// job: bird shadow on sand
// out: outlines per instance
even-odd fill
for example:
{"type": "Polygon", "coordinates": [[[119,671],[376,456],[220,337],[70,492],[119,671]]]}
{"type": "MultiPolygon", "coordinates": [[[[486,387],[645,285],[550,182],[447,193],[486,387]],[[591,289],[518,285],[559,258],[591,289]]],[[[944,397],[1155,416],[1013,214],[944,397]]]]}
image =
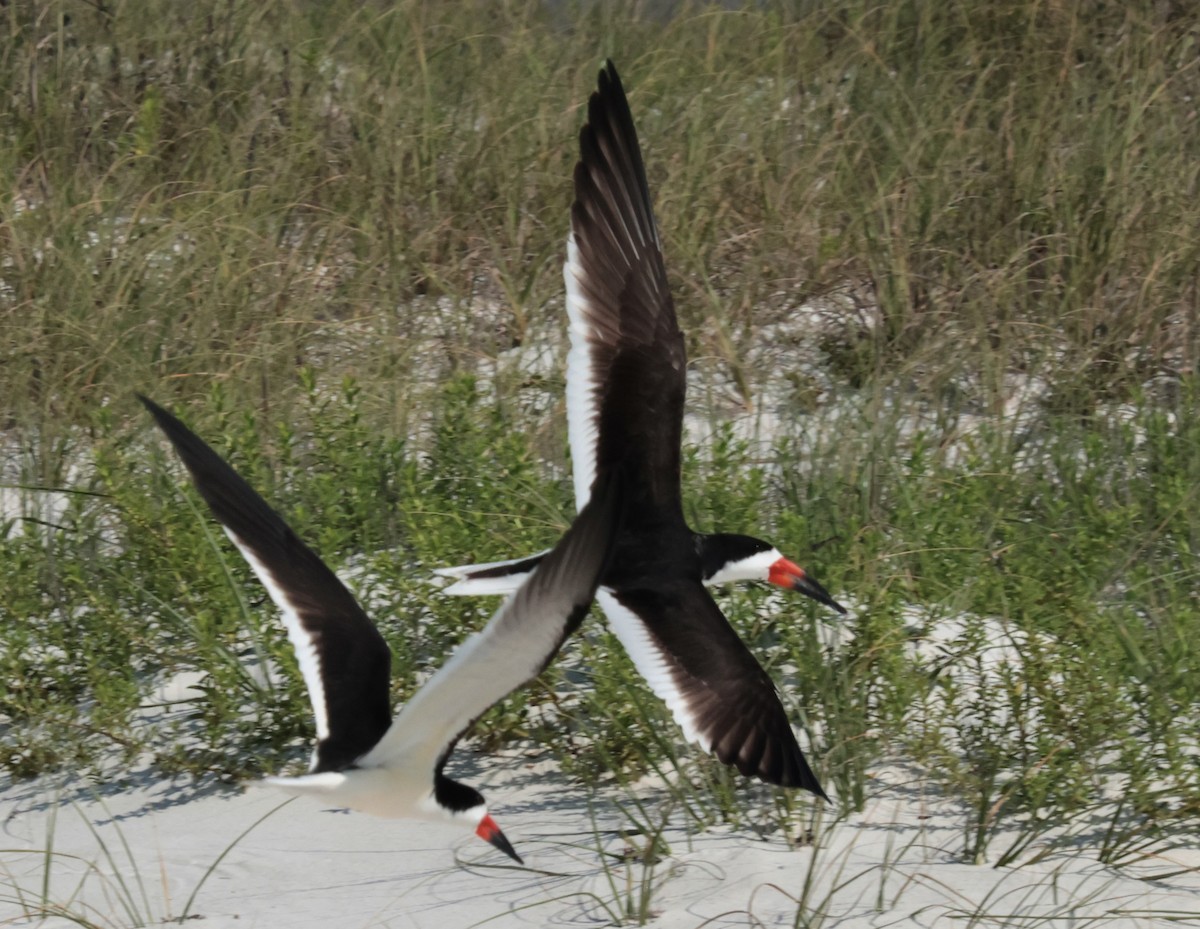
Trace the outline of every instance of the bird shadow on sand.
{"type": "Polygon", "coordinates": [[[106,811],[106,815],[88,818],[97,826],[143,817],[173,807],[205,799],[223,796],[231,799],[243,793],[243,788],[215,778],[196,779],[190,776],[165,777],[151,767],[134,771],[126,771],[109,780],[73,775],[47,775],[21,785],[15,785],[4,793],[9,806],[5,822],[24,815],[44,813],[53,808],[72,806],[91,806],[106,811]],[[135,806],[129,807],[127,802],[136,797],[135,806]],[[115,811],[117,800],[125,808],[115,811]]]}

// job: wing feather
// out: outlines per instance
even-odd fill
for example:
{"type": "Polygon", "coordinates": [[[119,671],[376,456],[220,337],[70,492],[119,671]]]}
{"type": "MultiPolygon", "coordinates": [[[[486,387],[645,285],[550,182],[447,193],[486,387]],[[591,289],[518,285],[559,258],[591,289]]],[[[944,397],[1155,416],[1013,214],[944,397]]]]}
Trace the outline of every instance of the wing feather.
{"type": "Polygon", "coordinates": [[[737,635],[699,581],[671,582],[669,589],[646,587],[623,590],[600,589],[597,597],[613,629],[649,686],[666,704],[688,740],[744,774],[780,786],[805,788],[824,798],[824,792],[801,751],[773,683],[737,635]]]}
{"type": "Polygon", "coordinates": [[[182,459],[202,497],[279,608],[306,685],[315,718],[317,742],[310,771],[315,772],[337,771],[350,766],[374,746],[391,724],[390,685],[391,657],[389,647],[346,586],[237,472],[182,422],[144,396],[140,398],[182,459]]]}
{"type": "Polygon", "coordinates": [[[596,586],[609,559],[621,516],[623,494],[619,478],[603,476],[594,495],[556,546],[544,557],[522,587],[500,607],[484,629],[467,639],[398,714],[392,727],[363,763],[385,766],[401,758],[411,761],[414,756],[441,765],[449,746],[483,712],[540,673],[548,665],[564,641],[582,621],[595,594],[596,586]]]}
{"type": "Polygon", "coordinates": [[[577,508],[586,504],[596,473],[619,466],[629,468],[630,518],[644,505],[678,510],[680,445],[686,376],[686,356],[670,293],[638,140],[625,94],[611,61],[600,73],[598,89],[589,100],[588,121],[580,131],[580,160],[575,169],[575,194],[564,274],[571,345],[567,362],[567,399],[568,425],[577,508]]]}

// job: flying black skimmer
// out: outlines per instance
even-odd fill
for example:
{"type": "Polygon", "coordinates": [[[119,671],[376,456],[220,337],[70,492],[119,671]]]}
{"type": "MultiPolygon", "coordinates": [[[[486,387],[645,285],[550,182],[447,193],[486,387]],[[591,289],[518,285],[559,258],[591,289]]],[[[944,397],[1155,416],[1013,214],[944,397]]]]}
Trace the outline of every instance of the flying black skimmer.
{"type": "Polygon", "coordinates": [[[391,657],[387,644],[346,586],[245,481],[219,456],[175,417],[145,397],[140,398],[179,453],[202,496],[280,610],[307,687],[316,722],[317,741],[307,775],[266,778],[267,782],[293,794],[314,795],[328,802],[384,817],[449,821],[467,827],[518,862],[522,861],[489,813],[481,793],[444,775],[444,767],[460,735],[488,708],[540,673],[586,614],[615,539],[621,506],[620,479],[605,480],[564,536],[482,630],[466,640],[393,719],[389,689],[391,657]]]}
{"type": "MultiPolygon", "coordinates": [[[[575,194],[564,269],[571,344],[567,362],[566,400],[576,503],[582,509],[593,495],[595,477],[622,462],[626,469],[627,515],[597,596],[613,629],[654,692],[666,703],[688,739],[745,774],[785,787],[801,787],[826,797],[797,743],[773,684],[703,586],[739,580],[764,580],[807,595],[844,613],[823,587],[769,543],[745,535],[695,533],[686,525],[680,500],[681,438],[686,382],[686,351],[669,290],[659,238],[633,119],[615,67],[607,61],[588,104],[588,120],[580,132],[581,156],[574,173],[575,194]]],[[[444,591],[453,594],[505,593],[517,587],[546,554],[508,561],[441,569],[438,574],[459,579],[444,591]]]]}

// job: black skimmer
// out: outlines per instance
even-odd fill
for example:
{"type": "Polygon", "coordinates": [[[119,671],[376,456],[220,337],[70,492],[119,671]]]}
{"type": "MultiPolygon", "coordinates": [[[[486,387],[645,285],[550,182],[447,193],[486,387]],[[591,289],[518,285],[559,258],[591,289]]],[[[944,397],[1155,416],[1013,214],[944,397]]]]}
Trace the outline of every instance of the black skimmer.
{"type": "MultiPolygon", "coordinates": [[[[739,580],[763,580],[801,592],[845,614],[823,587],[769,543],[744,535],[695,533],[686,525],[680,500],[681,438],[686,382],[686,351],[669,290],[659,239],[633,119],[615,67],[607,61],[588,104],[588,120],[580,132],[581,156],[574,173],[575,194],[564,269],[571,344],[567,362],[566,400],[576,502],[581,509],[592,496],[594,477],[623,462],[625,469],[628,512],[597,596],[613,629],[654,692],[665,701],[688,739],[744,773],[781,786],[802,788],[826,796],[802,754],[773,684],[703,586],[739,580]]],[[[545,557],[545,553],[509,561],[442,569],[440,575],[459,579],[444,591],[455,595],[510,592],[545,557]]]]}
{"type": "Polygon", "coordinates": [[[459,737],[486,709],[541,672],[586,614],[615,537],[621,507],[619,479],[606,480],[557,545],[541,561],[536,571],[498,610],[483,630],[466,640],[393,719],[390,696],[391,655],[387,644],[346,586],[245,481],[220,456],[176,418],[145,397],[140,397],[181,457],[205,501],[280,610],[306,684],[315,717],[317,740],[307,775],[266,778],[267,782],[293,794],[314,795],[328,802],[384,817],[448,821],[465,826],[518,862],[522,861],[494,821],[480,792],[444,775],[444,767],[459,737]]]}

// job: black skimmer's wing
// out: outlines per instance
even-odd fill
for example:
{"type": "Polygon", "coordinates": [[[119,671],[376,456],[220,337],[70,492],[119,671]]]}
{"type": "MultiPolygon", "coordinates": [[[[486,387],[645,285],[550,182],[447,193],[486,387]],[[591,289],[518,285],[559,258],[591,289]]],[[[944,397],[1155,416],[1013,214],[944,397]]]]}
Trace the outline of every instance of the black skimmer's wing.
{"type": "Polygon", "coordinates": [[[384,766],[399,758],[439,758],[439,767],[461,733],[484,711],[541,672],[557,652],[565,638],[579,626],[587,612],[612,550],[622,513],[623,480],[603,474],[597,481],[592,498],[557,545],[542,559],[527,581],[503,604],[484,629],[467,639],[444,665],[418,691],[398,715],[393,726],[367,758],[365,763],[384,766]]]}
{"type": "Polygon", "coordinates": [[[376,745],[392,723],[390,692],[391,655],[388,646],[348,589],[282,519],[220,456],[172,415],[142,395],[141,400],[177,450],[203,498],[280,609],[310,697],[316,723],[317,741],[310,769],[312,773],[342,770],[352,765],[376,745]]]}
{"type": "Polygon", "coordinates": [[[666,703],[687,739],[742,773],[779,786],[803,788],[828,799],[798,745],[773,683],[738,636],[702,585],[698,581],[663,578],[661,583],[617,591],[601,588],[596,597],[635,665],[655,693],[666,703]]]}
{"type": "MultiPolygon", "coordinates": [[[[594,473],[623,464],[630,479],[627,533],[598,597],[619,638],[656,694],[668,704],[687,737],[743,773],[777,784],[804,788],[825,795],[801,753],[774,686],[702,587],[702,566],[694,562],[702,539],[685,528],[680,501],[680,447],[686,380],[686,354],[670,294],[637,134],[623,87],[611,62],[605,63],[589,101],[587,123],[581,131],[565,276],[571,336],[567,381],[567,408],[577,501],[585,499],[594,473]],[[661,567],[652,578],[644,567],[653,561],[661,567]]],[[[782,556],[763,543],[773,560],[782,556]]],[[[731,562],[745,560],[730,550],[731,562]]]]}
{"type": "MultiPolygon", "coordinates": [[[[679,512],[680,445],[686,378],[686,355],[670,292],[636,131],[620,80],[610,61],[599,74],[599,89],[589,98],[588,121],[580,131],[581,158],[574,173],[575,195],[564,275],[571,347],[567,359],[566,399],[576,505],[579,510],[587,503],[597,470],[625,467],[630,504],[626,518],[636,519],[638,508],[679,512]]],[[[439,569],[434,573],[457,581],[444,592],[462,596],[510,592],[530,573],[541,555],[512,560],[439,569]]]]}
{"type": "Polygon", "coordinates": [[[625,94],[614,67],[608,61],[588,105],[588,121],[580,132],[581,157],[574,174],[576,198],[572,206],[567,260],[564,267],[571,346],[568,356],[566,390],[569,436],[577,507],[583,507],[596,474],[623,462],[627,470],[630,520],[646,509],[680,514],[680,446],[686,378],[686,353],[669,289],[638,140],[625,94]]]}

